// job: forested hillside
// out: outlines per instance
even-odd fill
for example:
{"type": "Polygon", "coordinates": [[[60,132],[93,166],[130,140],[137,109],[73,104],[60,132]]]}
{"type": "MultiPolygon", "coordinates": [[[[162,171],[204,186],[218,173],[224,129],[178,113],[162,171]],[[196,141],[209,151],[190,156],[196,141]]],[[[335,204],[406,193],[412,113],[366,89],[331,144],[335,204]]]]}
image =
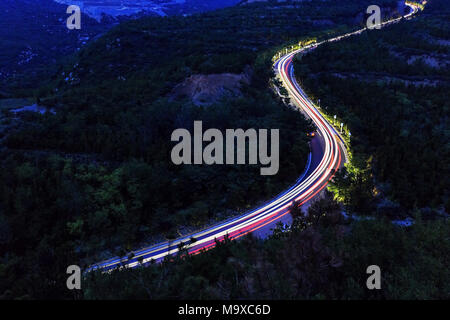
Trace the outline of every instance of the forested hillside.
{"type": "Polygon", "coordinates": [[[243,241],[221,243],[216,248],[197,256],[180,256],[173,260],[146,268],[118,271],[108,275],[93,273],[88,275],[84,298],[91,299],[193,299],[449,299],[448,264],[450,260],[448,206],[448,101],[448,46],[449,38],[448,13],[445,1],[431,1],[419,18],[321,47],[302,57],[295,64],[295,74],[314,99],[321,98],[322,111],[338,117],[344,124],[345,136],[351,131],[351,149],[352,161],[335,179],[329,195],[312,205],[306,217],[299,208],[293,208],[294,223],[291,228],[280,227],[271,238],[263,241],[249,237],[243,241]],[[382,273],[382,290],[369,291],[365,287],[366,267],[372,264],[380,266],[382,273]],[[333,198],[344,204],[344,210],[357,215],[345,219],[341,213],[343,208],[333,198]],[[411,227],[398,220],[408,216],[413,218],[411,227]]]}
{"type": "Polygon", "coordinates": [[[85,280],[84,299],[178,299],[182,300],[199,299],[265,299],[272,300],[309,299],[313,300],[358,299],[366,300],[381,299],[450,299],[449,274],[448,266],[450,247],[449,237],[450,225],[448,221],[424,221],[417,219],[415,224],[408,228],[394,225],[388,220],[381,219],[356,221],[344,220],[341,214],[339,205],[331,200],[324,199],[314,204],[308,211],[308,217],[297,215],[291,229],[277,229],[272,237],[264,241],[250,237],[238,242],[222,242],[210,251],[194,256],[180,256],[164,263],[136,269],[117,271],[110,274],[90,273],[85,280]],[[366,267],[374,264],[380,266],[382,273],[382,290],[368,290],[366,286],[366,267]]]}
{"type": "Polygon", "coordinates": [[[335,43],[329,43],[298,59],[295,64],[296,75],[312,96],[320,97],[323,110],[330,115],[336,115],[345,125],[345,132],[351,131],[351,144],[354,155],[353,163],[335,181],[335,196],[344,201],[352,212],[367,213],[374,211],[394,217],[404,217],[419,209],[431,216],[449,211],[449,165],[449,105],[448,95],[450,87],[450,41],[449,8],[445,1],[436,0],[430,2],[420,16],[412,21],[403,22],[382,30],[375,30],[335,43]]]}
{"type": "MultiPolygon", "coordinates": [[[[284,4],[255,4],[187,17],[147,18],[123,23],[66,60],[66,64],[54,66],[57,71],[50,77],[44,77],[33,91],[13,82],[8,89],[8,96],[14,98],[30,98],[53,111],[43,114],[28,112],[18,114],[10,112],[17,100],[1,100],[0,231],[0,295],[5,298],[71,298],[65,287],[66,267],[75,263],[84,267],[103,258],[126,254],[129,250],[186,232],[246,210],[276,195],[295,181],[304,169],[309,151],[307,133],[313,129],[300,113],[286,108],[268,86],[272,76],[271,58],[280,45],[312,37],[323,38],[358,26],[364,22],[361,14],[370,2],[350,0],[343,4],[332,2],[284,4]],[[227,128],[280,128],[280,172],[274,177],[261,177],[257,166],[176,167],[170,160],[170,133],[181,126],[190,129],[194,120],[203,120],[204,127],[227,128]],[[174,100],[171,94],[176,85],[195,74],[221,74],[226,72],[237,74],[249,72],[250,84],[243,84],[238,95],[220,97],[208,106],[198,107],[188,100],[174,100]]],[[[394,1],[382,1],[388,6],[397,7],[394,1]]]]}

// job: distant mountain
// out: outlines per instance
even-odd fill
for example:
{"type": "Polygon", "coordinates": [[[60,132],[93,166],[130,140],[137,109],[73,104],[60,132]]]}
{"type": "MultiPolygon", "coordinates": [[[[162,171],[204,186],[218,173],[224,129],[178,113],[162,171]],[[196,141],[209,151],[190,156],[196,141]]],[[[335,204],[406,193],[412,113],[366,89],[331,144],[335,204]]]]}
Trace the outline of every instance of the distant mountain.
{"type": "Polygon", "coordinates": [[[79,49],[91,39],[100,33],[108,29],[109,25],[100,23],[82,14],[82,30],[69,30],[66,26],[66,20],[69,15],[65,12],[68,6],[59,4],[51,0],[0,0],[0,81],[9,78],[14,79],[15,75],[24,71],[35,71],[38,66],[55,62],[63,56],[70,54],[79,49]]]}
{"type": "Polygon", "coordinates": [[[62,4],[71,5],[75,4],[81,7],[84,13],[99,21],[106,16],[115,18],[124,16],[129,17],[153,14],[161,16],[180,14],[189,14],[208,11],[234,5],[240,2],[240,0],[142,0],[138,1],[132,0],[91,0],[87,1],[81,0],[53,0],[62,4]]]}
{"type": "Polygon", "coordinates": [[[186,15],[213,10],[237,4],[240,0],[91,0],[87,1],[81,0],[0,0],[0,7],[0,38],[0,87],[10,86],[16,84],[21,87],[26,87],[34,83],[33,76],[41,69],[80,49],[91,40],[122,21],[147,16],[186,15]],[[66,20],[69,16],[66,11],[68,5],[79,5],[82,13],[82,30],[67,30],[66,25],[66,20]],[[26,74],[26,79],[23,78],[22,74],[26,74]]]}

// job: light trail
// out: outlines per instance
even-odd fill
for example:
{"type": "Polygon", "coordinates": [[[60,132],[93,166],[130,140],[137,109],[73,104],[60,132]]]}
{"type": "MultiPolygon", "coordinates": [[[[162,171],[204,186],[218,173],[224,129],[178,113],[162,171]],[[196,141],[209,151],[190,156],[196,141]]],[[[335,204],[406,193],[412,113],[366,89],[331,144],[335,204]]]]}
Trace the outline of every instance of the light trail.
{"type": "MultiPolygon", "coordinates": [[[[274,63],[274,67],[283,84],[294,101],[297,108],[301,109],[314,123],[325,145],[322,157],[319,163],[315,168],[306,170],[302,179],[298,179],[296,184],[279,196],[260,207],[243,215],[205,229],[196,233],[179,238],[173,241],[168,241],[136,251],[131,253],[131,258],[125,257],[118,257],[90,266],[87,271],[99,269],[108,272],[117,268],[133,268],[154,261],[159,261],[167,256],[175,254],[180,251],[179,245],[183,244],[183,248],[190,254],[198,254],[203,250],[207,250],[215,246],[216,241],[221,241],[227,236],[231,239],[237,239],[249,233],[275,222],[287,214],[294,201],[298,201],[301,205],[310,200],[325,188],[334,175],[335,171],[340,168],[347,159],[344,141],[340,135],[326,120],[315,107],[297,83],[293,74],[293,57],[300,52],[315,48],[324,43],[335,41],[365,32],[368,28],[365,28],[307,46],[286,54],[274,63]],[[193,243],[191,239],[197,240],[193,243]]],[[[408,18],[417,12],[418,8],[410,4],[406,4],[413,10],[403,18],[408,18]]],[[[401,18],[397,18],[379,24],[383,26],[400,21],[401,18]]]]}

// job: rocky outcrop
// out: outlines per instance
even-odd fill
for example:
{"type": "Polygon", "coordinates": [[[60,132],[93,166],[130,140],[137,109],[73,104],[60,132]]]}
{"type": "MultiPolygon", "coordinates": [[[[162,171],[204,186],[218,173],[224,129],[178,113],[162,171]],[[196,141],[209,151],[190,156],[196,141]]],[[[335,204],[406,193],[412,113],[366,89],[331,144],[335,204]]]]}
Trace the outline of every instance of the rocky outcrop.
{"type": "Polygon", "coordinates": [[[242,73],[240,74],[225,73],[204,75],[200,74],[190,76],[181,83],[174,87],[170,95],[171,98],[176,100],[187,99],[191,100],[194,104],[199,106],[212,104],[224,97],[231,96],[239,96],[241,93],[241,89],[242,85],[250,83],[251,75],[251,71],[249,67],[242,73]]]}

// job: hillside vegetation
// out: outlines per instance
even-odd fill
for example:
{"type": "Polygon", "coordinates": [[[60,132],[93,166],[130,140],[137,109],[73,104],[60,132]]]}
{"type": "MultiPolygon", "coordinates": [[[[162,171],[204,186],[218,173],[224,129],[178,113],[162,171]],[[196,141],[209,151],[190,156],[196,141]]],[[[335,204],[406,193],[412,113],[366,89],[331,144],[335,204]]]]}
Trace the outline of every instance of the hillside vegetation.
{"type": "Polygon", "coordinates": [[[293,208],[294,224],[289,228],[279,227],[271,238],[263,241],[248,237],[244,241],[219,243],[216,248],[196,256],[181,256],[150,267],[112,272],[108,275],[93,272],[87,276],[83,298],[90,299],[365,299],[448,299],[450,290],[448,264],[450,260],[448,206],[448,129],[448,51],[449,29],[445,1],[434,0],[419,18],[380,30],[318,48],[295,62],[295,74],[316,100],[320,96],[322,109],[345,123],[345,134],[351,131],[352,162],[338,175],[330,189],[332,193],[311,205],[306,217],[299,208],[293,208]],[[373,264],[380,266],[382,274],[382,290],[366,290],[366,268],[373,264]],[[407,216],[414,218],[410,227],[392,221],[407,216]],[[342,202],[347,212],[360,214],[347,219],[342,216],[342,207],[333,198],[342,202]],[[373,215],[366,219],[359,215],[373,215]]]}
{"type": "MultiPolygon", "coordinates": [[[[272,54],[284,43],[296,43],[306,37],[326,37],[356,27],[364,21],[360,14],[369,5],[369,1],[349,0],[344,4],[332,2],[284,4],[257,4],[232,8],[188,17],[146,18],[123,23],[65,60],[65,64],[53,66],[56,72],[40,81],[32,91],[13,81],[8,88],[8,95],[16,98],[33,96],[36,102],[56,111],[42,115],[28,112],[15,116],[2,107],[0,134],[1,143],[0,156],[0,296],[8,298],[71,298],[65,286],[67,265],[78,264],[84,267],[91,263],[186,232],[242,212],[276,195],[295,181],[304,169],[309,151],[307,133],[313,129],[300,113],[286,108],[269,87],[272,54]],[[205,128],[280,128],[280,172],[272,177],[259,176],[259,166],[174,166],[170,159],[170,136],[173,130],[180,127],[192,130],[193,120],[202,120],[205,128]],[[172,100],[170,94],[174,87],[193,75],[232,73],[239,74],[250,68],[252,76],[248,85],[243,85],[238,96],[221,98],[206,107],[198,107],[188,100],[172,100]],[[325,19],[328,23],[312,23],[325,19]]],[[[394,1],[382,1],[389,6],[396,6],[394,1]]]]}
{"type": "Polygon", "coordinates": [[[351,131],[351,143],[354,156],[353,163],[335,179],[335,196],[345,202],[351,211],[362,213],[376,212],[398,218],[412,215],[413,209],[420,209],[431,217],[440,213],[449,212],[449,168],[447,160],[450,156],[449,141],[449,105],[448,94],[450,87],[450,41],[449,9],[445,1],[433,0],[419,17],[411,21],[403,22],[382,30],[376,30],[334,43],[329,43],[298,59],[295,64],[296,75],[312,96],[320,97],[323,110],[330,115],[336,115],[345,125],[345,132],[351,131]]]}

